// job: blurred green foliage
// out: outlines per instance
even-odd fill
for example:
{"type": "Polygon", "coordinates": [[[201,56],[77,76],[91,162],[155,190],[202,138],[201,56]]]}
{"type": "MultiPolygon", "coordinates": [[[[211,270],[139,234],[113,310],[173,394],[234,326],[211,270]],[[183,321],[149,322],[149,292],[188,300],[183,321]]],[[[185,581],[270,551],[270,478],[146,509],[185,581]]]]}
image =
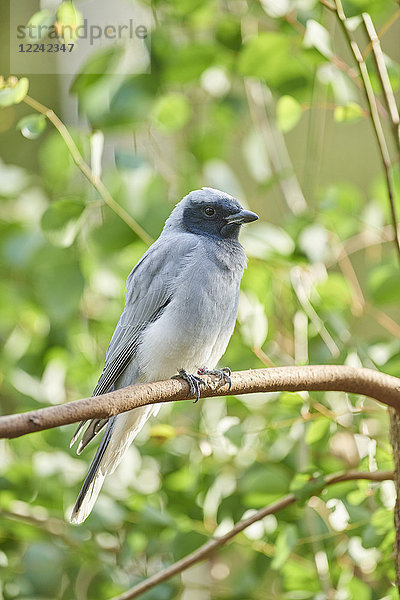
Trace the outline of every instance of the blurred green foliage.
{"type": "MultiPolygon", "coordinates": [[[[105,135],[104,181],[115,199],[155,238],[176,201],[192,189],[205,185],[223,188],[261,214],[261,220],[244,231],[241,239],[250,259],[243,281],[238,323],[223,362],[235,370],[289,364],[335,363],[376,368],[400,377],[399,276],[391,236],[388,205],[383,178],[365,167],[377,161],[370,125],[359,89],[337,56],[350,60],[333,20],[319,2],[298,0],[218,3],[210,0],[153,0],[155,23],[151,38],[151,74],[122,76],[113,74],[124,51],[117,45],[95,52],[90,60],[103,67],[100,75],[92,76],[88,67],[75,75],[70,93],[89,126],[71,127],[71,134],[88,163],[99,142],[98,129],[105,135]],[[330,177],[317,177],[327,153],[321,116],[350,141],[357,122],[369,141],[345,156],[352,176],[339,176],[332,161],[330,177]],[[285,143],[301,149],[290,162],[285,143]]],[[[146,599],[316,599],[371,600],[395,598],[392,562],[394,483],[345,482],[309,499],[308,478],[349,469],[372,470],[392,468],[386,410],[367,398],[332,393],[262,394],[164,406],[158,418],[147,425],[115,474],[108,478],[91,517],[78,529],[65,521],[95,449],[78,458],[67,448],[74,426],[51,430],[0,444],[1,596],[7,600],[108,599],[188,553],[257,509],[294,490],[300,502],[253,525],[208,561],[145,594],[146,599]]],[[[28,91],[28,80],[2,82],[0,103],[17,135],[37,139],[37,166],[0,162],[0,266],[1,404],[4,415],[89,396],[100,373],[109,340],[123,305],[125,278],[147,246],[101,200],[77,169],[61,136],[37,114],[23,115],[18,105],[28,91]]],[[[396,4],[385,1],[348,0],[344,6],[350,17],[369,10],[378,29],[393,19],[396,4]]],[[[387,59],[395,93],[399,85],[398,55],[387,59]]],[[[57,19],[78,19],[68,1],[57,19]]],[[[32,19],[55,19],[43,11],[32,19]]],[[[399,177],[394,173],[397,198],[400,194],[399,177]]]]}

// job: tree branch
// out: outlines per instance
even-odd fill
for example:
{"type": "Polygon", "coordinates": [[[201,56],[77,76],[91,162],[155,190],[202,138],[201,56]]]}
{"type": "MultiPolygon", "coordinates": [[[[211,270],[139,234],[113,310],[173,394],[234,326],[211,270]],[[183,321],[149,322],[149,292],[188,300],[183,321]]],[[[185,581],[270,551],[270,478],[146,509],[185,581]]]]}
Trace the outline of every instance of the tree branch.
{"type": "MultiPolygon", "coordinates": [[[[400,379],[371,369],[350,367],[339,365],[317,365],[313,366],[291,366],[236,372],[231,374],[232,384],[230,391],[216,376],[208,376],[204,378],[207,385],[201,388],[201,397],[211,397],[228,395],[236,395],[260,392],[287,391],[341,391],[368,396],[400,411],[400,379]]],[[[190,399],[188,383],[181,379],[171,379],[165,381],[133,385],[110,393],[24,413],[0,417],[0,438],[12,438],[34,432],[93,418],[106,418],[144,405],[190,399]]]]}
{"type": "MultiPolygon", "coordinates": [[[[250,517],[236,523],[232,529],[222,536],[211,539],[195,551],[140,583],[124,593],[111,599],[114,600],[131,600],[138,597],[159,584],[180,573],[211,555],[214,551],[224,545],[234,537],[255,522],[260,520],[268,515],[276,513],[299,500],[301,496],[291,493],[280,500],[270,505],[259,510],[250,517]]],[[[321,493],[326,487],[340,482],[356,480],[369,480],[378,482],[386,480],[393,480],[394,476],[393,471],[386,471],[382,472],[353,472],[331,475],[324,478],[318,486],[317,480],[311,479],[308,485],[310,485],[308,497],[321,493]],[[311,485],[315,482],[315,486],[311,485]]]]}

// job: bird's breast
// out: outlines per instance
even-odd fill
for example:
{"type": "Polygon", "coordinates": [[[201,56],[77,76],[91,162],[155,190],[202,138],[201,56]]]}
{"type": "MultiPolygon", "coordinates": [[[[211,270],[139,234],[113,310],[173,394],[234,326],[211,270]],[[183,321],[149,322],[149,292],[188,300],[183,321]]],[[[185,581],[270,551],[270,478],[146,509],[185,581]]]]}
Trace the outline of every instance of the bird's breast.
{"type": "Polygon", "coordinates": [[[141,372],[150,381],[169,378],[182,368],[192,373],[203,367],[214,368],[224,352],[232,334],[236,318],[238,301],[240,278],[233,276],[231,272],[205,266],[198,266],[197,271],[187,270],[184,276],[180,277],[172,294],[170,301],[159,318],[144,330],[138,351],[138,356],[141,372]]]}

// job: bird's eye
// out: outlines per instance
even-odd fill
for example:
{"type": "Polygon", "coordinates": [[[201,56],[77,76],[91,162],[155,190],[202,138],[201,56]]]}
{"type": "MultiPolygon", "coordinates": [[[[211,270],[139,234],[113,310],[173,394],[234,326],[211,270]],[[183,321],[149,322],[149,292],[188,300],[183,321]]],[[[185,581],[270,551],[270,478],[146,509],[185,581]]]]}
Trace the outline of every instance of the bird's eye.
{"type": "Polygon", "coordinates": [[[204,208],[204,213],[209,217],[213,216],[215,213],[215,209],[209,206],[208,206],[204,208]]]}

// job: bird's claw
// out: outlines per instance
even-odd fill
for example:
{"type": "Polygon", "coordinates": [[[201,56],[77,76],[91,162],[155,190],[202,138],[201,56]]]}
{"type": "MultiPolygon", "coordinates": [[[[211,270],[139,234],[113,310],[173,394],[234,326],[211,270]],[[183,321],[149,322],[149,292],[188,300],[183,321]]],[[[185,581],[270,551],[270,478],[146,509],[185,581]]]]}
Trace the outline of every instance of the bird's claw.
{"type": "Polygon", "coordinates": [[[203,368],[198,370],[198,374],[201,375],[215,375],[219,377],[220,381],[224,381],[224,384],[228,384],[228,391],[231,389],[232,383],[230,375],[231,375],[231,369],[228,367],[224,367],[220,369],[207,370],[209,369],[203,368]]]}
{"type": "Polygon", "coordinates": [[[177,379],[181,378],[185,380],[189,384],[191,396],[192,394],[195,398],[194,403],[198,401],[200,397],[200,386],[202,385],[206,386],[206,382],[201,378],[187,372],[185,369],[181,369],[178,374],[172,377],[173,379],[177,379]]]}

